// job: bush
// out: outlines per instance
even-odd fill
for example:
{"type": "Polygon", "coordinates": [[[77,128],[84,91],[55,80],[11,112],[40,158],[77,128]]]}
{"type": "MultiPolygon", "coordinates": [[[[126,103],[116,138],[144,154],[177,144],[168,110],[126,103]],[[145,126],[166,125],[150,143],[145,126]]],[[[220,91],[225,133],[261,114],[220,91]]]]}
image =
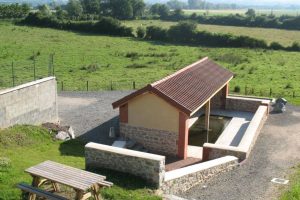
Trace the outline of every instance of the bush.
{"type": "Polygon", "coordinates": [[[240,93],[241,89],[240,86],[235,86],[234,89],[235,94],[236,93],[240,93]]]}
{"type": "Polygon", "coordinates": [[[163,28],[156,26],[148,26],[146,29],[146,36],[145,38],[153,40],[159,40],[163,41],[167,40],[168,36],[167,38],[167,30],[163,28]]]}
{"type": "Polygon", "coordinates": [[[288,47],[289,50],[294,51],[300,51],[300,44],[298,42],[294,42],[290,47],[288,47]]]}
{"type": "Polygon", "coordinates": [[[146,32],[145,28],[141,27],[138,27],[136,33],[138,38],[142,38],[141,39],[145,37],[146,32]]]}
{"type": "Polygon", "coordinates": [[[270,48],[274,50],[280,50],[285,48],[279,43],[277,42],[273,42],[270,44],[270,48]]]}
{"type": "Polygon", "coordinates": [[[191,42],[193,41],[195,37],[195,33],[197,32],[197,25],[195,22],[189,21],[182,21],[175,25],[170,27],[168,31],[168,36],[170,40],[174,41],[187,42],[191,42]]]}

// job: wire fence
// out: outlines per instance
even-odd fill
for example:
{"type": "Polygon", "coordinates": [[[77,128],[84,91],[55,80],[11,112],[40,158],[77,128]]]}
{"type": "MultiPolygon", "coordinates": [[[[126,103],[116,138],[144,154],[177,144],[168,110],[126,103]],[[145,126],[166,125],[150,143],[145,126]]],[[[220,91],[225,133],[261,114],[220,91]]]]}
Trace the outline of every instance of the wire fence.
{"type": "MultiPolygon", "coordinates": [[[[0,65],[1,69],[0,78],[0,89],[12,87],[28,82],[51,76],[55,76],[59,71],[59,74],[65,73],[65,68],[60,70],[60,66],[56,66],[54,60],[55,54],[43,56],[43,59],[37,58],[34,53],[28,60],[16,62],[1,62],[0,65]]],[[[57,84],[58,91],[92,91],[115,90],[135,90],[146,86],[149,80],[142,81],[133,80],[119,81],[113,80],[97,81],[94,79],[84,78],[80,80],[74,79],[63,80],[59,75],[57,78],[57,84]]],[[[243,95],[265,97],[272,97],[277,98],[279,97],[292,98],[299,102],[300,100],[300,88],[274,88],[270,87],[258,88],[258,86],[245,85],[237,87],[233,85],[230,88],[230,92],[234,94],[243,95]]],[[[75,57],[72,59],[90,60],[88,55],[84,55],[81,57],[75,57]]],[[[96,55],[93,59],[97,60],[96,55]]],[[[64,63],[60,63],[61,66],[64,63]]]]}

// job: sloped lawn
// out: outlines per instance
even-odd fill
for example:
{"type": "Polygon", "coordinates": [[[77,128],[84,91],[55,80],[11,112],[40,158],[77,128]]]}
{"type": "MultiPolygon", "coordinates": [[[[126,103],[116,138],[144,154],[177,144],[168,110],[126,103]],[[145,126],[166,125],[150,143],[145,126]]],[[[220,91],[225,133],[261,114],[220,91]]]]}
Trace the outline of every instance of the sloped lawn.
{"type": "MultiPolygon", "coordinates": [[[[24,172],[24,170],[29,167],[37,164],[46,160],[51,160],[71,166],[84,169],[85,165],[84,156],[84,143],[78,140],[74,140],[66,142],[55,141],[49,131],[43,128],[34,126],[15,126],[11,128],[0,130],[0,200],[16,199],[20,199],[21,191],[15,187],[17,183],[22,182],[31,183],[31,176],[24,172]]],[[[101,195],[106,199],[118,199],[122,200],[131,199],[146,199],[150,200],[155,199],[162,199],[154,194],[153,190],[149,189],[144,181],[138,178],[126,174],[105,170],[101,170],[100,173],[106,176],[108,181],[112,181],[115,185],[111,188],[102,190],[101,195]]]]}

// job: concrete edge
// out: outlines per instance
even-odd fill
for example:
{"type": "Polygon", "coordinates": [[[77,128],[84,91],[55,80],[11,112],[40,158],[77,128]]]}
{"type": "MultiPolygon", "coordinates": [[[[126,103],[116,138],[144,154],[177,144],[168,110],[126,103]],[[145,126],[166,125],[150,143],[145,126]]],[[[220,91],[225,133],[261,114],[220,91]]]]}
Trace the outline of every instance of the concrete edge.
{"type": "Polygon", "coordinates": [[[129,156],[135,157],[152,160],[161,161],[165,161],[165,156],[163,156],[155,154],[148,153],[131,150],[122,148],[115,147],[107,145],[100,144],[91,142],[85,145],[85,149],[94,149],[98,150],[103,151],[129,156]]]}
{"type": "Polygon", "coordinates": [[[228,96],[229,98],[240,99],[248,100],[257,101],[261,101],[263,103],[271,103],[273,99],[274,98],[268,98],[253,96],[247,96],[239,95],[229,94],[228,96]]]}
{"type": "Polygon", "coordinates": [[[220,158],[219,158],[201,163],[186,167],[175,170],[168,172],[165,173],[165,177],[164,182],[169,181],[175,179],[197,172],[209,169],[220,165],[225,164],[229,162],[236,162],[237,165],[238,163],[238,158],[233,156],[225,156],[220,158]]]}
{"type": "Polygon", "coordinates": [[[21,84],[21,85],[6,89],[2,90],[0,90],[0,95],[1,95],[11,92],[32,86],[40,83],[45,82],[52,80],[56,80],[56,77],[48,77],[34,81],[23,84],[21,84]]]}

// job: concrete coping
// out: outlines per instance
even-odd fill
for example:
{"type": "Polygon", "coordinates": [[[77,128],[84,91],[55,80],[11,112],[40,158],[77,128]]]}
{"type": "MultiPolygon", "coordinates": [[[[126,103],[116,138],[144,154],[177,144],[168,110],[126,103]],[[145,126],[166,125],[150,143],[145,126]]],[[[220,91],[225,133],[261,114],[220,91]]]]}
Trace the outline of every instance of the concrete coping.
{"type": "Polygon", "coordinates": [[[33,85],[40,84],[38,83],[46,82],[51,80],[55,80],[57,78],[53,77],[48,77],[34,81],[19,85],[19,86],[14,87],[2,90],[0,90],[0,95],[1,95],[11,92],[25,88],[29,87],[33,85]]]}
{"type": "Polygon", "coordinates": [[[244,151],[244,149],[238,146],[238,147],[226,145],[216,144],[208,143],[204,143],[203,147],[218,149],[226,150],[230,151],[239,152],[246,153],[246,151],[244,151]]]}
{"type": "Polygon", "coordinates": [[[248,152],[249,148],[250,148],[254,138],[258,129],[261,124],[261,122],[264,118],[265,114],[267,111],[267,106],[262,105],[261,107],[260,105],[249,125],[244,135],[239,144],[239,148],[240,147],[245,150],[244,151],[248,152]]]}
{"type": "Polygon", "coordinates": [[[226,98],[237,99],[239,99],[253,101],[259,101],[264,104],[268,104],[273,101],[272,100],[271,98],[263,98],[251,96],[244,96],[234,95],[230,95],[226,98]]]}
{"type": "Polygon", "coordinates": [[[163,161],[165,160],[165,156],[158,155],[149,153],[141,152],[133,150],[132,150],[106,145],[91,142],[86,145],[85,144],[85,148],[92,149],[109,152],[113,153],[120,154],[128,156],[141,158],[150,160],[163,161]]]}
{"type": "Polygon", "coordinates": [[[238,163],[238,158],[233,156],[226,156],[219,158],[205,162],[186,167],[171,171],[165,173],[165,180],[163,181],[169,181],[175,179],[197,172],[209,169],[220,165],[225,164],[229,162],[236,162],[237,165],[238,163]]]}

